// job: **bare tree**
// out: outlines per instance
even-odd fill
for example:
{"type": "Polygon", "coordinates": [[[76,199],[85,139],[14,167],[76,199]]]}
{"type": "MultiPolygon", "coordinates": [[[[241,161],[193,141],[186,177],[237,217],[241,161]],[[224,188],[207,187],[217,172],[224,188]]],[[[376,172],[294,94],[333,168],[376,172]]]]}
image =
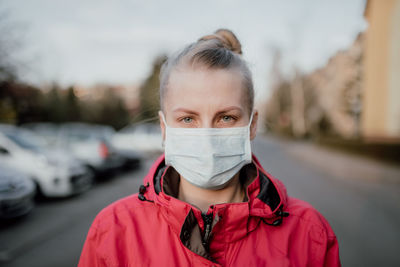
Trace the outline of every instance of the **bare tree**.
{"type": "Polygon", "coordinates": [[[22,65],[23,65],[17,57],[17,53],[21,50],[23,42],[22,39],[23,29],[23,25],[16,22],[11,19],[11,12],[3,7],[0,1],[0,81],[9,81],[16,80],[18,76],[18,72],[22,65]]]}

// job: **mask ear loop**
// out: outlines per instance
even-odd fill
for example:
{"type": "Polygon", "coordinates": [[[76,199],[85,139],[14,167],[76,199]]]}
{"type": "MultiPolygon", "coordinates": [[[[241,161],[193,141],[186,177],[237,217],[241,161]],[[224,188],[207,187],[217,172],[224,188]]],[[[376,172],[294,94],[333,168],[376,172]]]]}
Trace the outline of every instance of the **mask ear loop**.
{"type": "Polygon", "coordinates": [[[253,110],[250,117],[249,124],[246,126],[250,127],[252,123],[254,112],[254,110],[253,110]]]}
{"type": "Polygon", "coordinates": [[[163,112],[161,110],[161,114],[162,120],[165,126],[167,127],[167,125],[165,117],[163,112]]]}
{"type": "Polygon", "coordinates": [[[254,111],[254,108],[251,113],[250,119],[248,125],[247,124],[248,134],[250,136],[248,136],[250,139],[251,132],[251,128],[250,130],[253,119],[254,111]]]}
{"type": "MultiPolygon", "coordinates": [[[[164,123],[165,129],[165,136],[166,134],[166,133],[168,126],[166,122],[166,120],[163,112],[161,110],[161,115],[163,123],[164,123]]],[[[162,148],[165,149],[165,139],[162,139],[162,148]]],[[[166,136],[165,137],[166,139],[166,136]]]]}

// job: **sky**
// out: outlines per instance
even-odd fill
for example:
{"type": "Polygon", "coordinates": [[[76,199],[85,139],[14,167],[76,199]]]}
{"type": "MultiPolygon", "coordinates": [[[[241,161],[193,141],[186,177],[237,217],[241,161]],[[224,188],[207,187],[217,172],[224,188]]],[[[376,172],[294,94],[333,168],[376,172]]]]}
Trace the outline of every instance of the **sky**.
{"type": "Polygon", "coordinates": [[[181,0],[158,1],[118,0],[111,1],[107,0],[0,0],[0,6],[15,26],[16,36],[21,39],[22,46],[15,50],[16,57],[26,65],[20,73],[23,80],[38,85],[48,82],[56,82],[66,86],[73,84],[88,86],[98,83],[138,84],[144,80],[151,71],[151,65],[157,55],[173,53],[204,35],[212,33],[219,28],[227,28],[232,30],[240,40],[245,59],[248,63],[252,72],[257,96],[269,95],[272,77],[270,71],[274,50],[280,49],[282,72],[289,76],[293,73],[295,67],[306,73],[324,65],[330,57],[340,50],[350,46],[359,32],[365,30],[367,26],[363,14],[366,0],[261,0],[257,1],[233,0],[205,0],[201,1],[181,0]]]}

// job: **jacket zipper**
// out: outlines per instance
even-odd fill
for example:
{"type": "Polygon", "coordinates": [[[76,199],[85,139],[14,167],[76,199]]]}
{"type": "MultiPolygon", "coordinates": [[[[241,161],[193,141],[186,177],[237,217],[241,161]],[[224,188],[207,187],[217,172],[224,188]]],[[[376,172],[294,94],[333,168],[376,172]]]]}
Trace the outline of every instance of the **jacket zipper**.
{"type": "Polygon", "coordinates": [[[206,250],[209,251],[209,243],[211,234],[213,217],[213,213],[212,212],[208,214],[201,216],[203,217],[204,225],[204,231],[202,243],[206,250]]]}

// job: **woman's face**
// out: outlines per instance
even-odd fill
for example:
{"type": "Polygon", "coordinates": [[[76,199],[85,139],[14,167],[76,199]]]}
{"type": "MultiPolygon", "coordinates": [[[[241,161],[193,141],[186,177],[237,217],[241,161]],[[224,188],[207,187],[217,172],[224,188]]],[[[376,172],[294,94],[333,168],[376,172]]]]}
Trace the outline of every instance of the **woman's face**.
{"type": "MultiPolygon", "coordinates": [[[[247,90],[243,87],[242,76],[239,71],[233,70],[216,69],[211,69],[205,69],[187,70],[175,70],[171,72],[167,91],[164,100],[164,114],[168,126],[176,128],[214,128],[239,127],[248,125],[250,117],[246,94],[247,90]]],[[[258,113],[254,111],[252,123],[250,130],[250,138],[255,139],[258,113]]],[[[160,124],[163,135],[163,140],[165,137],[165,126],[160,116],[160,124]]]]}

